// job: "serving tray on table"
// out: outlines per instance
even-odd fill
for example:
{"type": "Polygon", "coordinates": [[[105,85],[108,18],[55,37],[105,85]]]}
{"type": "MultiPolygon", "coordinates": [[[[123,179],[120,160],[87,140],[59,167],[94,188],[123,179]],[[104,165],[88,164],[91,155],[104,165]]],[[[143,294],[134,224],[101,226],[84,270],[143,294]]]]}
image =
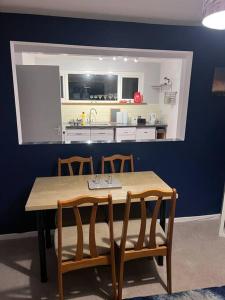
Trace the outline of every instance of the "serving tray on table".
{"type": "Polygon", "coordinates": [[[110,175],[101,175],[103,176],[96,175],[93,179],[89,179],[88,182],[88,186],[90,190],[105,189],[111,189],[118,188],[122,188],[122,185],[119,180],[110,175]]]}

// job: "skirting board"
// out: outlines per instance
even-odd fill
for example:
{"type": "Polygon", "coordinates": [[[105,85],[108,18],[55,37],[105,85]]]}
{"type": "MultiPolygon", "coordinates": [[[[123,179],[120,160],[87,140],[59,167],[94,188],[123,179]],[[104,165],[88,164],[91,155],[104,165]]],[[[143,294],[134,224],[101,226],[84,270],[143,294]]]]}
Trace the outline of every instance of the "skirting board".
{"type": "MultiPolygon", "coordinates": [[[[174,219],[175,223],[189,222],[194,221],[199,221],[210,220],[219,219],[221,215],[222,214],[212,214],[210,215],[195,216],[189,217],[179,217],[174,219]]],[[[37,236],[37,232],[35,231],[30,231],[32,232],[18,233],[4,234],[0,235],[0,241],[7,240],[28,238],[37,236]]]]}
{"type": "Polygon", "coordinates": [[[222,214],[213,214],[209,215],[203,215],[199,216],[183,217],[179,217],[174,219],[174,221],[175,223],[182,222],[199,221],[210,220],[219,219],[221,215],[222,214]]]}

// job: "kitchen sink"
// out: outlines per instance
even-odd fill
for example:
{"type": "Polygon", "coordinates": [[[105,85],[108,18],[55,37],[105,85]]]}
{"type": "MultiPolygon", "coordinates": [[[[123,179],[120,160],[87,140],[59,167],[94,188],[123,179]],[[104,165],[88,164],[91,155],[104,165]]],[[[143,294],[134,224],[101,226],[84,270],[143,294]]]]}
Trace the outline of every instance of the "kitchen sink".
{"type": "Polygon", "coordinates": [[[77,124],[66,126],[67,129],[73,129],[79,127],[77,126],[82,127],[80,126],[84,127],[94,126],[92,127],[101,126],[111,126],[111,123],[109,122],[94,122],[90,123],[87,123],[83,126],[81,124],[77,124]]]}

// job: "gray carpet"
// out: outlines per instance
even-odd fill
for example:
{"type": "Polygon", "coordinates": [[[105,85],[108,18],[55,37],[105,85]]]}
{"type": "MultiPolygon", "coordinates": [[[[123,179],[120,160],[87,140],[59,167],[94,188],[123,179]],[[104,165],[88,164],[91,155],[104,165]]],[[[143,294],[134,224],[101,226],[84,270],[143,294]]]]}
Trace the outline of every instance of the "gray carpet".
{"type": "MultiPolygon", "coordinates": [[[[209,287],[225,285],[225,270],[224,266],[225,256],[225,238],[218,238],[219,220],[210,220],[181,223],[176,223],[174,231],[173,264],[173,291],[176,292],[209,287]]],[[[0,241],[0,300],[39,299],[45,300],[50,299],[56,299],[57,288],[56,273],[56,261],[53,249],[47,251],[47,256],[49,276],[49,281],[45,284],[41,284],[39,280],[39,271],[37,247],[37,242],[36,238],[22,238],[15,240],[0,241]]],[[[123,292],[123,297],[128,298],[161,294],[165,293],[165,284],[166,276],[164,267],[157,267],[153,260],[147,259],[137,261],[133,261],[126,264],[125,285],[123,292]]],[[[64,276],[65,299],[109,299],[110,295],[110,271],[108,267],[101,267],[76,271],[64,276]]]]}

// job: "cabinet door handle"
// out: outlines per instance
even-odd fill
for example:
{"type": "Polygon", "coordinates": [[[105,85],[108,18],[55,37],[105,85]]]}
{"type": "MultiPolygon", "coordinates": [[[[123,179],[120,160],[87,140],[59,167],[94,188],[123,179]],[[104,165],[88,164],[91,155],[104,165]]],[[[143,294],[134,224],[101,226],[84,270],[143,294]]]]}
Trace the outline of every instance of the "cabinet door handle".
{"type": "Polygon", "coordinates": [[[91,133],[91,135],[108,135],[108,133],[100,132],[98,133],[91,133]]]}

